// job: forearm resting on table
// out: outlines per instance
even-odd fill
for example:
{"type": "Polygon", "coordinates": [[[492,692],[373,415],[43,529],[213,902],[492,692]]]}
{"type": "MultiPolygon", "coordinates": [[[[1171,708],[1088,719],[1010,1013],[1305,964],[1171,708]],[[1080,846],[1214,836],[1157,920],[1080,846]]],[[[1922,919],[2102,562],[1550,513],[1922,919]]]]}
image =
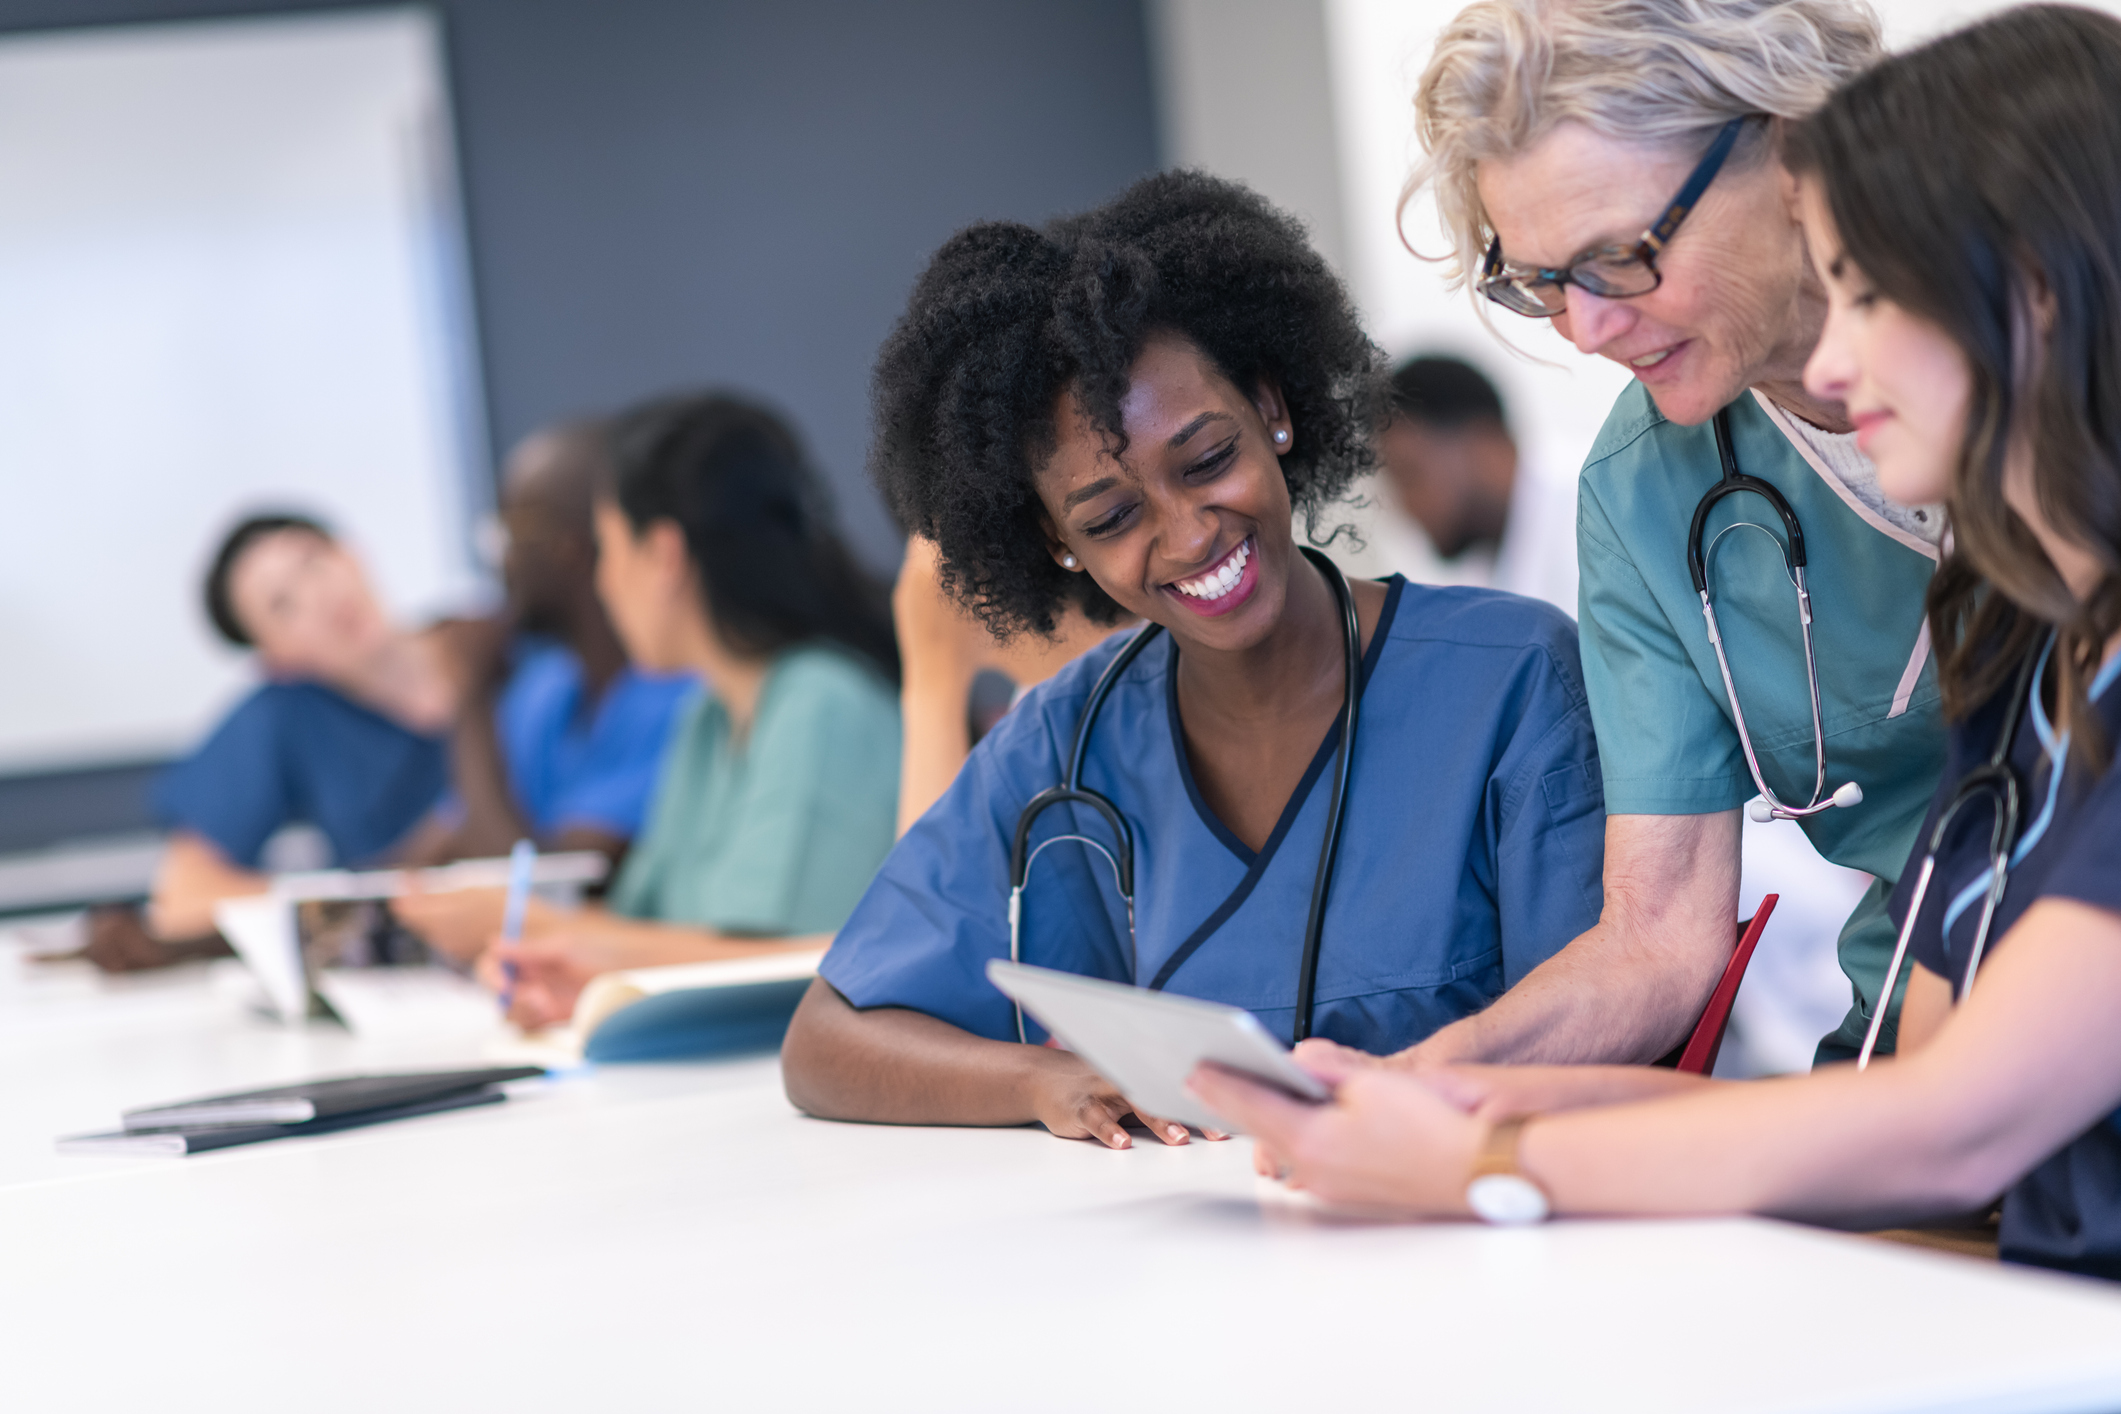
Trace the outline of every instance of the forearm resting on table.
{"type": "Polygon", "coordinates": [[[1863,1073],[1848,1064],[1785,1079],[1700,1087],[1692,1094],[1653,1102],[1579,1111],[1536,1120],[1525,1132],[1520,1161],[1563,1211],[1586,1213],[1750,1212],[1873,1225],[1971,1209],[1989,1202],[2010,1183],[2121,1102],[2121,1037],[2110,1023],[2121,1003],[2121,916],[2051,898],[2035,905],[1985,965],[1973,993],[1918,1052],[1877,1062],[1863,1073]]]}
{"type": "Polygon", "coordinates": [[[1469,1061],[1527,1063],[1649,1062],[1666,1054],[1689,1035],[1734,950],[1739,871],[1739,812],[1684,816],[1618,815],[1607,819],[1603,912],[1597,924],[1570,942],[1484,1011],[1441,1030],[1403,1056],[1416,1065],[1469,1061]]]}
{"type": "Polygon", "coordinates": [[[1040,1070],[1075,1063],[1065,1052],[978,1037],[937,1018],[904,1008],[856,1009],[822,977],[812,983],[792,1021],[782,1051],[783,1079],[789,1100],[805,1112],[821,1118],[891,1123],[1002,1126],[1030,1123],[1038,1117],[1030,1096],[1040,1070]]]}
{"type": "Polygon", "coordinates": [[[598,908],[586,908],[571,914],[554,914],[553,921],[540,931],[590,936],[614,962],[608,970],[724,960],[829,945],[832,935],[760,936],[729,933],[702,926],[627,917],[598,908]]]}
{"type": "Polygon", "coordinates": [[[179,940],[215,932],[214,905],[224,899],[264,894],[271,885],[268,876],[231,864],[218,848],[204,838],[189,831],[177,831],[170,838],[155,878],[147,911],[148,930],[160,940],[179,940]]]}

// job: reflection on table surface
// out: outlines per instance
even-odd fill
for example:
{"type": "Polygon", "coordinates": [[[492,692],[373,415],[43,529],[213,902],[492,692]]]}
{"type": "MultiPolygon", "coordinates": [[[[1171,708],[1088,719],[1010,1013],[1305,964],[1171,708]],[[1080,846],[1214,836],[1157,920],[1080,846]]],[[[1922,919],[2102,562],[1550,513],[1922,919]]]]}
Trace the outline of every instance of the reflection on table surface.
{"type": "Polygon", "coordinates": [[[18,939],[0,948],[0,1308],[11,1409],[216,1408],[350,1409],[619,1407],[1073,1409],[1168,1379],[1175,1407],[1716,1410],[2074,1409],[2121,1406],[2121,1297],[2102,1286],[1760,1221],[1571,1222],[1525,1231],[1390,1223],[1328,1212],[1253,1177],[1246,1142],[1113,1152],[1028,1129],[957,1130],[821,1123],[790,1109],[771,1055],[693,1066],[604,1067],[517,1086],[508,1104],[325,1137],[171,1160],[58,1158],[54,1135],[112,1125],[122,1107],[342,1070],[477,1063],[506,1037],[486,997],[448,974],[374,974],[362,1029],[278,1027],[251,1012],[248,978],[225,962],[152,976],[101,979],[75,964],[27,964],[18,939]]]}

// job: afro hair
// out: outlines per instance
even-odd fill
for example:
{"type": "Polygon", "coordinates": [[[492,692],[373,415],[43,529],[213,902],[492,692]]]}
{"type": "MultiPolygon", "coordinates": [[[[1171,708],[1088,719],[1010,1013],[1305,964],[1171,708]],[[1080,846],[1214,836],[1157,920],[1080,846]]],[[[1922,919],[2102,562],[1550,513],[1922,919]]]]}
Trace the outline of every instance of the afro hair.
{"type": "Polygon", "coordinates": [[[937,542],[945,588],[1000,636],[1055,632],[1056,614],[1074,601],[1098,622],[1113,622],[1122,612],[1092,581],[1053,564],[1040,523],[1034,475],[1057,448],[1056,406],[1068,389],[1117,453],[1126,447],[1121,411],[1131,368],[1151,335],[1168,332],[1187,339],[1238,389],[1278,385],[1298,435],[1281,462],[1292,505],[1310,523],[1375,461],[1371,440],[1388,406],[1382,356],[1364,333],[1344,289],[1295,221],[1240,185],[1192,171],[1146,177],[1103,207],[1037,228],[1011,222],[977,223],[945,242],[920,278],[904,313],[880,351],[873,387],[876,426],[871,472],[903,528],[937,542]]]}

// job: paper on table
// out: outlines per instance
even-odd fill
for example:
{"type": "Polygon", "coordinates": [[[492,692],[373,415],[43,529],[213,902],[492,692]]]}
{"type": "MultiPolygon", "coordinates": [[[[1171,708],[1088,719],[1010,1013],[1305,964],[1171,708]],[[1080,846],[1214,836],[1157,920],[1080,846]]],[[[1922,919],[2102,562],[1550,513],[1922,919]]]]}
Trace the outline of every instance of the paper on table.
{"type": "Polygon", "coordinates": [[[298,1026],[310,1015],[311,990],[300,943],[295,906],[290,900],[268,894],[220,900],[214,907],[215,924],[261,985],[273,1010],[284,1023],[298,1026]]]}

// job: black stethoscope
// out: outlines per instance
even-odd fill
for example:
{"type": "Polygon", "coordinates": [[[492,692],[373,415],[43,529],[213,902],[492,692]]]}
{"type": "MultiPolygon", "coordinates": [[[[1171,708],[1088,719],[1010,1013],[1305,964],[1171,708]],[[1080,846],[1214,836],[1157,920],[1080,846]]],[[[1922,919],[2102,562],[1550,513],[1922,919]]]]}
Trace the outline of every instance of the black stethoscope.
{"type": "MultiPolygon", "coordinates": [[[[1133,835],[1124,816],[1108,797],[1081,784],[1088,740],[1105,701],[1116,682],[1161,629],[1153,623],[1138,631],[1096,681],[1079,720],[1064,781],[1033,796],[1019,815],[1011,851],[1008,913],[1010,961],[1021,962],[1022,899],[1031,863],[1048,846],[1068,839],[1101,853],[1110,865],[1127,912],[1131,966],[1140,975],[1135,933],[1133,835]],[[1031,830],[1044,810],[1061,803],[1082,804],[1101,816],[1113,833],[1117,852],[1086,836],[1072,833],[1056,835],[1028,849],[1031,830]]],[[[1293,1037],[1299,1041],[1310,1035],[1322,927],[1345,814],[1349,771],[1359,706],[1360,633],[1352,596],[1342,571],[1324,554],[1307,546],[1299,548],[1323,573],[1337,600],[1344,628],[1345,693],[1326,830],[1314,881],[1305,931],[1293,1037]]],[[[1028,1043],[1021,1002],[1014,1004],[1019,1040],[1028,1043]]]]}
{"type": "Polygon", "coordinates": [[[1852,807],[1864,800],[1861,786],[1851,780],[1823,799],[1826,775],[1819,685],[1812,636],[1813,611],[1806,579],[1807,560],[1803,533],[1796,514],[1782,493],[1768,481],[1739,472],[1733,445],[1728,408],[1718,411],[1712,421],[1723,477],[1704,494],[1694,511],[1688,546],[1688,565],[1694,591],[1699,596],[1710,642],[1716,657],[1742,750],[1760,798],[1748,803],[1748,813],[1757,823],[1775,819],[1801,819],[1834,807],[1852,807]],[[1765,781],[1740,704],[1714,608],[1708,577],[1708,557],[1722,537],[1739,528],[1755,529],[1776,543],[1796,591],[1808,681],[1816,769],[1814,791],[1803,807],[1786,806],[1765,781]],[[1740,519],[1721,530],[1705,548],[1702,539],[1710,511],[1720,500],[1738,493],[1752,493],[1766,500],[1782,521],[1787,539],[1779,542],[1768,528],[1740,519]]]}
{"type": "MultiPolygon", "coordinates": [[[[1977,800],[1990,800],[1993,810],[1989,847],[1989,862],[1980,916],[1959,992],[1960,1001],[1970,993],[1997,909],[2003,897],[2020,832],[2021,790],[2009,758],[2025,709],[2037,681],[2037,671],[2053,641],[2051,634],[2045,643],[2030,651],[2016,678],[1997,742],[1987,761],[1963,776],[1940,812],[1928,840],[1927,849],[1887,973],[1856,1064],[1861,1071],[1870,1062],[1947,834],[1960,811],[1977,800]]],[[[2059,752],[2054,768],[2058,778],[2062,767],[2059,752]]]]}

